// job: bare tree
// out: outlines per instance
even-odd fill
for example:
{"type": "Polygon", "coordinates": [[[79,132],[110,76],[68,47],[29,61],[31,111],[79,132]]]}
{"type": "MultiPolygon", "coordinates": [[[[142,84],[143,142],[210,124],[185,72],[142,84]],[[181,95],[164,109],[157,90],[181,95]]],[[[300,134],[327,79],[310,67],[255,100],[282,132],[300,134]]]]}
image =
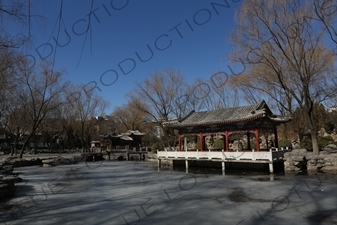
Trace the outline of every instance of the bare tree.
{"type": "Polygon", "coordinates": [[[121,125],[119,129],[120,133],[121,131],[134,130],[138,130],[142,131],[144,127],[144,123],[146,120],[146,116],[148,116],[142,109],[146,108],[143,106],[139,107],[139,108],[134,106],[138,105],[142,105],[141,104],[140,102],[131,102],[136,100],[131,100],[128,104],[123,106],[117,107],[114,110],[111,115],[114,120],[118,121],[121,125]]]}
{"type": "Polygon", "coordinates": [[[239,105],[240,99],[238,90],[236,86],[232,85],[230,79],[226,74],[221,72],[217,73],[212,73],[209,79],[198,78],[190,85],[189,85],[191,92],[189,95],[189,102],[195,111],[208,110],[214,110],[232,107],[239,105]]]}
{"type": "Polygon", "coordinates": [[[280,1],[274,0],[267,1],[259,0],[247,0],[243,4],[238,13],[238,22],[234,33],[232,37],[233,42],[237,45],[237,48],[230,58],[234,61],[244,63],[247,67],[244,76],[248,81],[248,86],[270,97],[283,109],[291,113],[295,107],[299,107],[304,117],[306,117],[307,125],[311,133],[314,154],[319,154],[317,139],[317,131],[313,112],[314,104],[322,102],[330,98],[336,94],[336,84],[337,78],[334,66],[335,60],[332,52],[324,46],[324,40],[326,32],[326,27],[312,22],[305,19],[313,17],[315,12],[312,8],[312,2],[307,1],[295,0],[280,1]]]}
{"type": "Polygon", "coordinates": [[[83,151],[88,150],[92,137],[97,131],[97,121],[95,117],[101,116],[104,112],[109,103],[101,97],[97,95],[93,88],[89,91],[86,90],[84,85],[80,85],[74,91],[70,98],[68,100],[71,106],[75,108],[76,112],[76,120],[79,124],[76,130],[80,138],[83,151]]]}
{"type": "Polygon", "coordinates": [[[0,16],[2,23],[0,29],[0,49],[13,49],[13,48],[17,49],[21,47],[26,43],[30,41],[31,35],[31,22],[33,17],[35,18],[39,17],[31,14],[32,5],[30,0],[26,1],[20,0],[2,0],[0,3],[0,16]],[[9,29],[15,27],[20,29],[9,29]],[[6,25],[9,27],[5,28],[5,26],[6,25]]]}
{"type": "Polygon", "coordinates": [[[335,1],[333,0],[314,0],[313,4],[315,9],[316,17],[310,18],[307,19],[310,20],[316,20],[321,21],[327,30],[328,33],[331,39],[336,45],[336,51],[337,49],[337,6],[335,1]]]}
{"type": "Polygon", "coordinates": [[[79,97],[79,93],[75,92],[80,88],[72,84],[69,84],[61,95],[60,98],[63,103],[63,104],[58,107],[57,112],[57,117],[60,121],[62,128],[62,134],[65,142],[65,146],[67,149],[71,149],[75,147],[75,136],[74,136],[78,123],[77,125],[78,111],[79,111],[76,107],[75,100],[79,97]]]}
{"type": "MultiPolygon", "coordinates": [[[[150,77],[144,81],[136,84],[136,88],[130,93],[127,95],[130,99],[131,106],[144,112],[152,125],[157,126],[161,131],[161,142],[166,142],[170,147],[171,145],[170,140],[173,140],[174,134],[173,130],[166,128],[163,124],[173,119],[177,119],[183,116],[182,111],[178,110],[181,98],[185,95],[186,87],[187,87],[183,77],[178,69],[166,69],[162,71],[157,71],[150,75],[150,77]]],[[[179,108],[183,109],[184,107],[179,108]]]]}
{"type": "Polygon", "coordinates": [[[15,101],[11,100],[11,102],[13,105],[13,107],[11,107],[6,111],[6,115],[4,119],[4,123],[5,127],[10,133],[14,135],[14,139],[12,143],[13,145],[11,151],[11,156],[16,155],[17,155],[17,151],[18,149],[19,143],[22,139],[27,131],[28,131],[28,127],[30,126],[28,116],[26,112],[21,106],[17,107],[15,105],[15,101]]]}
{"type": "Polygon", "coordinates": [[[164,121],[167,121],[171,118],[178,117],[177,113],[175,109],[176,99],[183,95],[183,91],[185,83],[184,79],[179,70],[175,69],[166,69],[159,72],[157,71],[150,75],[149,79],[147,79],[143,82],[136,84],[136,88],[130,93],[128,95],[131,100],[133,106],[143,111],[150,116],[152,120],[160,123],[164,121]]]}
{"type": "Polygon", "coordinates": [[[62,93],[67,85],[67,83],[62,82],[62,72],[55,72],[50,69],[50,63],[42,63],[40,71],[33,71],[32,69],[22,70],[17,80],[17,88],[11,92],[12,96],[17,98],[17,103],[19,108],[22,108],[27,116],[27,122],[31,125],[29,128],[29,133],[23,144],[19,157],[22,158],[25,149],[29,143],[29,141],[33,138],[41,123],[44,119],[55,116],[57,108],[63,103],[59,101],[58,96],[62,93]]]}
{"type": "Polygon", "coordinates": [[[0,62],[1,60],[0,69],[0,122],[2,118],[10,108],[12,104],[12,100],[15,100],[9,98],[9,92],[15,88],[16,86],[16,76],[17,78],[16,72],[18,68],[16,62],[17,62],[18,54],[12,50],[8,49],[4,49],[0,50],[0,62]]]}

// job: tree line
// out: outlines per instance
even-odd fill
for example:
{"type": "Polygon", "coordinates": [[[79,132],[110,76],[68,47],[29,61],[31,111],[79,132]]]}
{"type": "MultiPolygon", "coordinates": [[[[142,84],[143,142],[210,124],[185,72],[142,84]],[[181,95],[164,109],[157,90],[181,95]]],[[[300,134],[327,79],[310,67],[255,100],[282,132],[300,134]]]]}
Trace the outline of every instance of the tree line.
{"type": "Polygon", "coordinates": [[[71,148],[76,146],[75,139],[80,143],[76,145],[82,148],[88,148],[93,134],[95,133],[95,120],[90,119],[98,115],[102,115],[109,103],[96,93],[83,85],[75,85],[64,79],[64,71],[53,71],[51,62],[44,61],[38,66],[29,69],[29,62],[16,61],[20,58],[20,54],[13,52],[7,53],[11,50],[2,49],[0,53],[0,60],[7,63],[2,63],[0,95],[0,103],[1,107],[0,118],[1,126],[12,135],[14,135],[12,154],[20,151],[19,156],[22,157],[25,149],[30,147],[30,143],[36,143],[39,135],[49,140],[48,143],[54,142],[58,139],[66,142],[67,148],[71,148]]]}

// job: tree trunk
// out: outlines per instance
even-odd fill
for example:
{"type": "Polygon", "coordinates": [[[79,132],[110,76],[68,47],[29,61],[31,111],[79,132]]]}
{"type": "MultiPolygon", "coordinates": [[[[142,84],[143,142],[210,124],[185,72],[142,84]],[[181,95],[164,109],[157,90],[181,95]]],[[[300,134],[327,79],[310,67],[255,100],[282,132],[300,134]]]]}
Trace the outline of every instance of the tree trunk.
{"type": "Polygon", "coordinates": [[[17,147],[19,142],[19,138],[17,134],[13,143],[13,145],[11,151],[11,156],[15,155],[13,154],[17,155],[17,147]]]}
{"type": "Polygon", "coordinates": [[[20,151],[19,158],[22,159],[24,151],[26,147],[28,142],[29,142],[29,139],[27,139],[24,143],[20,151]]]}
{"type": "Polygon", "coordinates": [[[315,123],[313,112],[312,110],[308,110],[308,118],[311,134],[312,146],[313,150],[313,154],[315,155],[319,155],[318,138],[317,133],[317,127],[315,123]]]}
{"type": "Polygon", "coordinates": [[[312,142],[313,152],[314,155],[319,155],[319,149],[317,136],[317,132],[312,132],[311,135],[312,142]]]}
{"type": "Polygon", "coordinates": [[[37,144],[37,140],[35,137],[34,142],[34,155],[38,154],[37,153],[37,148],[38,142],[37,144]]]}
{"type": "Polygon", "coordinates": [[[22,159],[24,151],[27,145],[32,138],[35,133],[36,128],[35,130],[34,128],[33,130],[30,135],[29,135],[25,141],[23,146],[22,147],[21,151],[20,152],[19,158],[22,159]]]}

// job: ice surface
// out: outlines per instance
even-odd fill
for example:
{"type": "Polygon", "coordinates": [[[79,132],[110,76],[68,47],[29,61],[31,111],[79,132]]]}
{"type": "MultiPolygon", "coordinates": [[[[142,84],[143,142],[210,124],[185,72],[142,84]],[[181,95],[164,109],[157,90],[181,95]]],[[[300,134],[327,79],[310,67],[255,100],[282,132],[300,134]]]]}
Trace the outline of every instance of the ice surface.
{"type": "Polygon", "coordinates": [[[38,167],[20,168],[14,169],[24,181],[17,184],[15,197],[2,205],[0,223],[7,224],[98,224],[138,224],[142,225],[165,224],[193,225],[200,224],[238,224],[243,225],[254,224],[337,224],[337,177],[333,175],[320,174],[311,176],[277,176],[270,182],[269,175],[251,176],[238,176],[202,174],[196,174],[171,171],[156,171],[150,168],[151,163],[143,162],[132,162],[103,161],[99,162],[53,167],[38,167]]]}

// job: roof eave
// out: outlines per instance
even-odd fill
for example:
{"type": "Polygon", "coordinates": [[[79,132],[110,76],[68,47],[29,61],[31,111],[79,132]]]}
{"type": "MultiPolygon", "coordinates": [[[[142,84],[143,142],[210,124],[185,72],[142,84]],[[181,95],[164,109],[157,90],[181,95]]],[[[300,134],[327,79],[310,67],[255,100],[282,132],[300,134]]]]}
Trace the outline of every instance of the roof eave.
{"type": "Polygon", "coordinates": [[[177,128],[190,127],[203,126],[214,125],[227,124],[244,123],[250,121],[257,120],[255,119],[261,118],[265,116],[265,113],[262,113],[243,119],[234,120],[220,121],[204,123],[194,124],[179,124],[175,125],[171,124],[172,125],[166,127],[170,128],[177,128]]]}

